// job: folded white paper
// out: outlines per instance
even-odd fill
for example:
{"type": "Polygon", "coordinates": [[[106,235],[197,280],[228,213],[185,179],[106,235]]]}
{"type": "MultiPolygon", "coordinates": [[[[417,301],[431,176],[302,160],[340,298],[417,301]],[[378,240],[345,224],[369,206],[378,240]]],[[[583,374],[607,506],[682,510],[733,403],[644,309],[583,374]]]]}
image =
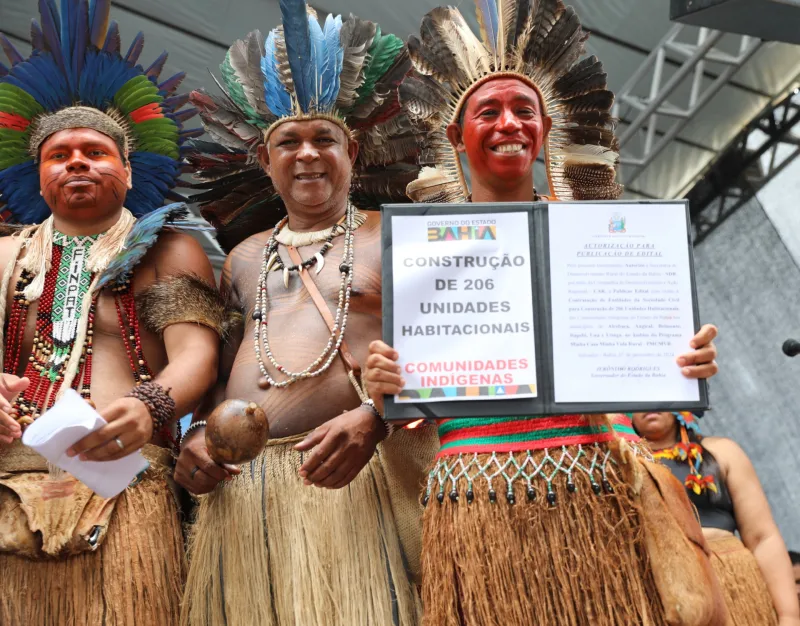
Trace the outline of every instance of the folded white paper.
{"type": "Polygon", "coordinates": [[[54,405],[31,424],[25,431],[21,442],[33,449],[54,465],[67,472],[85,484],[101,497],[110,498],[120,493],[133,481],[135,477],[148,467],[148,462],[138,451],[118,460],[101,462],[80,460],[78,456],[68,457],[65,452],[74,444],[92,432],[105,426],[107,422],[74,390],[68,388],[54,405]]]}

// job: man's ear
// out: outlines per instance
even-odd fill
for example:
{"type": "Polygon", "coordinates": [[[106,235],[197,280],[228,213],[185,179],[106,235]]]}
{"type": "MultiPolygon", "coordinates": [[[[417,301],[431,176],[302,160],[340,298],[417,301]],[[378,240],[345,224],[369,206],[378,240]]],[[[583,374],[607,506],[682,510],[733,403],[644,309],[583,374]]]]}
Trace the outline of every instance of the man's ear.
{"type": "Polygon", "coordinates": [[[446,131],[447,137],[454,149],[458,152],[465,152],[465,147],[463,143],[462,130],[460,124],[453,122],[447,126],[446,131]]]}
{"type": "Polygon", "coordinates": [[[348,152],[352,166],[355,164],[359,151],[359,145],[357,141],[353,139],[348,139],[348,152]]]}
{"type": "Polygon", "coordinates": [[[271,176],[270,169],[270,163],[269,158],[268,145],[264,142],[259,144],[257,148],[257,155],[258,161],[265,173],[269,176],[271,176]]]}
{"type": "Polygon", "coordinates": [[[547,137],[552,127],[552,118],[546,115],[542,117],[543,129],[543,138],[547,137]]]}
{"type": "Polygon", "coordinates": [[[126,158],[125,162],[126,180],[126,185],[128,189],[132,189],[132,170],[130,160],[126,158]]]}

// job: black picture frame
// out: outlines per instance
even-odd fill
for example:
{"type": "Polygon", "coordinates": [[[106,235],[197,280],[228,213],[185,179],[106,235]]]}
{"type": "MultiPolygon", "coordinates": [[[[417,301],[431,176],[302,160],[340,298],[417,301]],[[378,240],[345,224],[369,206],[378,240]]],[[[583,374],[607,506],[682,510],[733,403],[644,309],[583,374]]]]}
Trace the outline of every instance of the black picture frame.
{"type": "MultiPolygon", "coordinates": [[[[392,215],[430,216],[461,216],[474,214],[527,212],[531,255],[537,387],[537,397],[482,400],[467,400],[403,403],[397,403],[393,396],[384,396],[385,418],[392,420],[404,420],[420,418],[437,419],[456,417],[478,417],[534,415],[539,416],[581,413],[619,413],[645,411],[703,411],[709,409],[708,386],[706,380],[698,380],[699,401],[619,402],[590,402],[556,403],[553,366],[551,282],[549,259],[549,208],[552,204],[557,211],[558,203],[534,202],[528,203],[398,204],[382,205],[382,325],[384,342],[394,346],[392,215]]],[[[681,200],[651,201],[587,201],[579,204],[604,204],[610,206],[652,204],[683,204],[686,212],[686,243],[688,248],[693,314],[695,331],[700,329],[700,319],[690,225],[688,201],[681,200]]]]}

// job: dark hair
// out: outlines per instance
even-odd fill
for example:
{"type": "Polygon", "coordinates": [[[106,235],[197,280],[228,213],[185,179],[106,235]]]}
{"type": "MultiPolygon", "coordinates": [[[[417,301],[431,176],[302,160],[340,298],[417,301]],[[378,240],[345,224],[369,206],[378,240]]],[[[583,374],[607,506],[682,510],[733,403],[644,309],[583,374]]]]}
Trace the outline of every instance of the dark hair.
{"type": "Polygon", "coordinates": [[[792,565],[800,565],[800,553],[790,550],[788,552],[792,565]]]}
{"type": "MultiPolygon", "coordinates": [[[[710,504],[718,504],[727,498],[727,488],[718,462],[712,452],[702,444],[704,437],[688,427],[686,430],[690,442],[698,444],[702,447],[702,461],[699,468],[700,474],[704,476],[713,475],[717,478],[717,492],[707,489],[710,504]]],[[[680,425],[676,420],[676,423],[680,429],[680,425]]]]}

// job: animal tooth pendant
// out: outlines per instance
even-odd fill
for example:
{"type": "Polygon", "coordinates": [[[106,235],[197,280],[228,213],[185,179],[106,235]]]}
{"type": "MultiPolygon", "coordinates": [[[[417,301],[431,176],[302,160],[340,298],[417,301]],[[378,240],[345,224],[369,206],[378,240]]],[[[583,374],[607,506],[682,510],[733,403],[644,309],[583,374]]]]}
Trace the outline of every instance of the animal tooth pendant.
{"type": "Polygon", "coordinates": [[[320,273],[324,266],[325,262],[323,255],[319,252],[318,251],[315,255],[317,268],[316,269],[316,274],[320,273]]]}
{"type": "Polygon", "coordinates": [[[277,251],[273,252],[268,261],[266,268],[266,272],[269,272],[275,264],[278,258],[278,254],[277,251]]]}
{"type": "Polygon", "coordinates": [[[284,266],[283,271],[283,278],[284,285],[288,290],[289,281],[289,277],[290,273],[288,268],[284,266]]]}

